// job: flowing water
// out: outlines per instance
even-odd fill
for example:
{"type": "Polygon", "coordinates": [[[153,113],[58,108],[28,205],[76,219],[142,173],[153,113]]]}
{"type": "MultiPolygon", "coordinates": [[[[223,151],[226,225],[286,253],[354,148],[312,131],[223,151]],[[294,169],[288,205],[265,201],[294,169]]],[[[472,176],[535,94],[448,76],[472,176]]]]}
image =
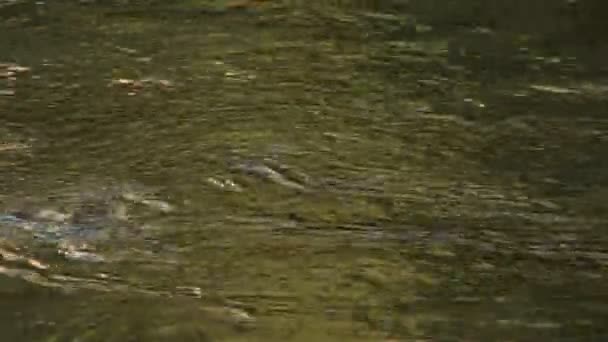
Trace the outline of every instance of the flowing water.
{"type": "Polygon", "coordinates": [[[608,204],[608,41],[608,28],[602,16],[608,9],[602,1],[270,1],[5,1],[0,2],[0,330],[7,341],[466,341],[605,340],[608,335],[608,204]]]}

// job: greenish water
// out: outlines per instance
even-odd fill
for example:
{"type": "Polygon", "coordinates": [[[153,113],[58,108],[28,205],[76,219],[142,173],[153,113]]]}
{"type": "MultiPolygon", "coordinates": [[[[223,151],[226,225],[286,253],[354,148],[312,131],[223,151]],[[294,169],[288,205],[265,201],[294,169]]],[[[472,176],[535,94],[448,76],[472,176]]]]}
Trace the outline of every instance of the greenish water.
{"type": "Polygon", "coordinates": [[[608,259],[608,109],[607,27],[600,14],[607,9],[603,2],[513,1],[270,1],[244,9],[231,9],[222,1],[128,2],[84,2],[64,0],[44,3],[0,1],[0,208],[4,213],[23,201],[36,208],[71,208],[83,195],[134,184],[176,208],[163,214],[131,202],[126,234],[88,242],[108,260],[94,263],[66,258],[25,231],[17,237],[0,235],[0,329],[6,341],[533,341],[537,340],[600,341],[608,337],[608,292],[606,286],[608,259]]]}

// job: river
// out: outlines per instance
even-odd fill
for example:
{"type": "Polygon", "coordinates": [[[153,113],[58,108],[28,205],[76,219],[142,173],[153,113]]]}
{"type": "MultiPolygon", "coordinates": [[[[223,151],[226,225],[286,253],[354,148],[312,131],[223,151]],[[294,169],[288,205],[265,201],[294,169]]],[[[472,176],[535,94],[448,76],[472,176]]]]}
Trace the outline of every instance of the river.
{"type": "MultiPolygon", "coordinates": [[[[608,336],[608,293],[606,289],[608,258],[608,67],[608,28],[602,16],[608,8],[602,1],[294,1],[42,1],[4,1],[0,1],[0,211],[8,213],[19,205],[64,216],[86,195],[133,183],[155,196],[137,200],[123,194],[128,233],[88,241],[105,258],[101,263],[65,257],[54,244],[38,239],[26,228],[19,234],[0,234],[0,332],[9,341],[600,341],[608,336]]],[[[16,229],[0,221],[0,230],[16,229]]],[[[117,223],[107,219],[102,230],[117,223]]]]}

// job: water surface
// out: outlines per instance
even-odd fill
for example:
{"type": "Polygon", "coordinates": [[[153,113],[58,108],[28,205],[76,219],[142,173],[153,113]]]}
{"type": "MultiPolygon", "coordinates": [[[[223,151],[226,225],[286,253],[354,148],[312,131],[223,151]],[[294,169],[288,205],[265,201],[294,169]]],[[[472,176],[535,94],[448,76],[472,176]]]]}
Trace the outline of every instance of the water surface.
{"type": "Polygon", "coordinates": [[[0,248],[7,252],[0,261],[0,329],[8,340],[21,341],[336,341],[370,341],[603,340],[608,314],[606,303],[608,146],[606,40],[607,28],[599,14],[606,6],[601,2],[450,1],[266,1],[237,8],[221,1],[136,2],[0,1],[0,201],[2,212],[23,201],[36,208],[71,208],[83,195],[117,185],[137,184],[176,208],[163,214],[130,204],[127,234],[87,241],[109,261],[98,263],[67,259],[51,244],[24,233],[17,238],[0,234],[0,248]]]}

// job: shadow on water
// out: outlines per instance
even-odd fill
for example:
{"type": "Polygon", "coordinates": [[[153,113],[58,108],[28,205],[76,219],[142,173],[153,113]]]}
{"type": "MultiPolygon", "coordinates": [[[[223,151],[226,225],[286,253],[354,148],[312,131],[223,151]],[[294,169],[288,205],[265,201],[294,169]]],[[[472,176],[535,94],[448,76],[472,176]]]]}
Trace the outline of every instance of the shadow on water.
{"type": "Polygon", "coordinates": [[[17,202],[28,215],[18,222],[2,220],[0,238],[0,328],[10,340],[149,341],[275,340],[364,341],[430,340],[460,341],[598,338],[606,334],[605,281],[608,262],[606,153],[608,149],[606,42],[603,2],[595,1],[384,1],[137,1],[64,1],[0,1],[0,208],[4,216],[13,212],[17,202]],[[74,213],[83,213],[83,200],[103,198],[86,212],[96,230],[83,241],[103,258],[103,263],[65,256],[65,241],[74,231],[74,213]],[[128,188],[135,183],[142,189],[104,198],[107,189],[128,188]]]}

